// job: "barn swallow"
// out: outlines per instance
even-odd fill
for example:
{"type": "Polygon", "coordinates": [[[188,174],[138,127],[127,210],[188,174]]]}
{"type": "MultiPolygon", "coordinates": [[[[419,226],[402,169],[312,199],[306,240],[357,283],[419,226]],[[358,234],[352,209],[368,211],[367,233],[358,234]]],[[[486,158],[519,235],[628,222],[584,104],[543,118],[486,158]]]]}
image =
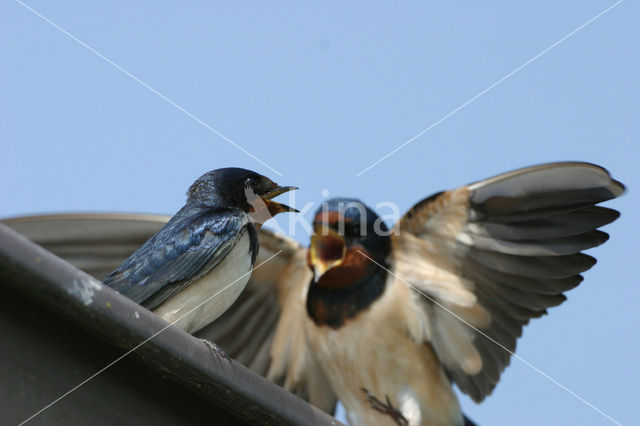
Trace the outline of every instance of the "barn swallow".
{"type": "Polygon", "coordinates": [[[390,229],[373,210],[357,199],[341,198],[328,200],[314,216],[314,231],[308,251],[293,242],[273,241],[271,251],[288,246],[286,261],[254,276],[236,305],[202,332],[202,336],[216,341],[228,354],[279,384],[331,413],[337,399],[343,403],[350,425],[473,425],[462,413],[453,384],[478,403],[491,393],[508,363],[525,324],[566,300],[563,293],[581,283],[581,273],[594,266],[595,259],[580,252],[606,242],[608,234],[596,229],[617,219],[618,211],[596,205],[623,194],[624,186],[611,178],[605,169],[588,163],[554,163],[522,169],[428,197],[416,204],[390,229]],[[278,295],[278,308],[267,309],[269,294],[268,288],[278,295]],[[250,325],[246,308],[260,304],[261,309],[251,311],[251,317],[261,318],[250,325]],[[250,343],[240,344],[239,336],[251,336],[250,343]]]}
{"type": "Polygon", "coordinates": [[[198,330],[217,318],[234,302],[247,283],[259,249],[259,245],[254,215],[259,213],[258,227],[265,219],[281,212],[297,212],[297,210],[271,200],[274,197],[297,188],[279,186],[269,179],[254,172],[239,168],[223,168],[206,173],[195,181],[188,190],[186,204],[154,235],[148,240],[104,280],[104,284],[144,306],[163,318],[190,333],[198,330]]]}

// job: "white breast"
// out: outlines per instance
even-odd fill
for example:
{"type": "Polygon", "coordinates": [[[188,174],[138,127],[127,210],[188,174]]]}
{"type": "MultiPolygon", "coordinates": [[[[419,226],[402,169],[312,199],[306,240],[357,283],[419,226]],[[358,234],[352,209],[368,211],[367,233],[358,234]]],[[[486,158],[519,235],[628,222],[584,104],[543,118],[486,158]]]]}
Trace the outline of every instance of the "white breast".
{"type": "Polygon", "coordinates": [[[361,389],[365,388],[382,402],[389,397],[395,408],[400,410],[411,426],[428,425],[449,425],[462,423],[462,418],[457,400],[434,353],[429,346],[412,337],[412,330],[420,327],[413,313],[411,293],[407,287],[390,277],[385,292],[369,308],[337,329],[316,326],[310,320],[306,328],[311,350],[323,369],[332,389],[344,405],[349,423],[353,425],[386,425],[393,426],[397,424],[391,417],[372,409],[361,389]]]}
{"type": "Polygon", "coordinates": [[[175,322],[175,326],[191,333],[197,331],[217,318],[231,306],[243,290],[250,277],[251,264],[250,241],[249,233],[245,232],[232,250],[216,268],[198,280],[192,283],[176,295],[172,297],[153,311],[168,322],[175,322]]]}

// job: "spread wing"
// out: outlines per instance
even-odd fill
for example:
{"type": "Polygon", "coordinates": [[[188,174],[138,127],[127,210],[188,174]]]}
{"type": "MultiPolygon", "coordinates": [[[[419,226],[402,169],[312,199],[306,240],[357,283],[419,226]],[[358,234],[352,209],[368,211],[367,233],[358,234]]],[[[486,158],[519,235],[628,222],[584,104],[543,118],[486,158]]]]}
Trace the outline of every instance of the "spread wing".
{"type": "Polygon", "coordinates": [[[412,207],[396,225],[393,237],[393,272],[428,298],[420,296],[418,313],[427,325],[424,338],[433,348],[458,387],[478,402],[491,393],[510,360],[510,352],[515,350],[516,340],[529,320],[544,315],[547,308],[558,305],[565,300],[564,292],[577,286],[583,280],[580,274],[595,265],[595,259],[580,252],[604,243],[608,238],[607,234],[596,229],[615,220],[619,215],[617,211],[595,205],[623,194],[624,186],[611,178],[605,169],[586,163],[554,163],[522,169],[429,197],[412,207]]]}
{"type": "Polygon", "coordinates": [[[194,212],[182,209],[154,235],[148,240],[104,280],[104,284],[112,288],[149,309],[154,309],[174,294],[189,285],[191,281],[209,272],[230,252],[244,232],[249,220],[242,213],[225,210],[217,212],[194,212]]]}
{"type": "Polygon", "coordinates": [[[233,306],[218,319],[197,333],[197,336],[216,342],[232,357],[259,374],[264,376],[332,415],[337,401],[306,343],[305,324],[309,319],[306,313],[306,297],[312,274],[307,265],[306,250],[293,240],[279,236],[263,228],[259,234],[260,248],[255,269],[245,289],[233,306]]]}
{"type": "Polygon", "coordinates": [[[102,281],[106,276],[117,268],[138,248],[162,228],[171,216],[134,214],[52,214],[4,219],[3,223],[70,263],[102,281]]]}
{"type": "MultiPolygon", "coordinates": [[[[306,264],[306,251],[292,240],[280,237],[262,228],[259,232],[260,251],[254,265],[260,265],[274,254],[283,251],[254,271],[244,291],[233,305],[216,321],[198,332],[198,336],[214,341],[236,360],[328,412],[333,414],[336,399],[307,348],[304,324],[306,320],[305,299],[311,276],[306,264]]],[[[79,268],[101,280],[121,264],[138,248],[161,229],[169,221],[169,216],[133,214],[57,214],[9,219],[2,222],[79,268]]]]}

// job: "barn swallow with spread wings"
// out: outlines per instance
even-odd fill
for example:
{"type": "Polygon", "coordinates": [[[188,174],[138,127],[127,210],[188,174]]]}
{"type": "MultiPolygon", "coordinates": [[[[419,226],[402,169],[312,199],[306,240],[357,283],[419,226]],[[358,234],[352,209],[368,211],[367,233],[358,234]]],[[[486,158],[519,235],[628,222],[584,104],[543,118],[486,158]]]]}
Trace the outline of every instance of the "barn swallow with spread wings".
{"type": "Polygon", "coordinates": [[[356,199],[331,199],[314,216],[314,233],[308,252],[289,241],[289,260],[259,272],[246,295],[203,333],[236,358],[321,407],[331,410],[336,398],[343,403],[349,423],[356,425],[455,425],[472,424],[462,413],[452,383],[478,403],[491,393],[508,363],[525,324],[566,300],[563,293],[581,283],[581,273],[592,267],[596,259],[580,252],[604,243],[609,235],[596,229],[617,219],[618,211],[595,205],[621,195],[625,188],[600,167],[584,163],[554,163],[522,169],[428,197],[415,205],[389,230],[373,211],[356,199]],[[278,310],[266,308],[273,296],[277,294],[278,310]]]}
{"type": "MultiPolygon", "coordinates": [[[[326,411],[333,412],[338,399],[343,403],[350,424],[379,425],[454,425],[473,424],[464,417],[452,388],[453,383],[478,403],[491,394],[516,347],[524,325],[566,300],[563,293],[581,283],[581,273],[593,266],[595,259],[580,252],[604,243],[609,235],[597,229],[617,219],[618,211],[596,205],[623,194],[624,187],[600,167],[585,163],[568,162],[547,164],[522,169],[428,197],[415,205],[390,229],[366,205],[355,199],[331,199],[317,211],[309,250],[290,239],[260,229],[260,261],[281,253],[254,271],[244,292],[220,318],[202,329],[197,335],[215,342],[233,358],[326,411]]],[[[130,249],[130,240],[146,238],[167,220],[163,217],[120,215],[102,216],[64,215],[8,221],[9,225],[98,277],[130,249]],[[108,229],[109,240],[99,233],[108,229]]]]}
{"type": "Polygon", "coordinates": [[[104,280],[104,284],[114,289],[188,332],[195,332],[217,318],[233,303],[244,288],[249,278],[259,247],[257,232],[252,214],[264,215],[297,210],[270,200],[274,197],[296,188],[279,186],[269,179],[252,171],[239,168],[224,168],[211,171],[198,178],[189,188],[187,202],[159,231],[148,240],[104,280]],[[254,207],[261,206],[263,211],[254,207]]]}

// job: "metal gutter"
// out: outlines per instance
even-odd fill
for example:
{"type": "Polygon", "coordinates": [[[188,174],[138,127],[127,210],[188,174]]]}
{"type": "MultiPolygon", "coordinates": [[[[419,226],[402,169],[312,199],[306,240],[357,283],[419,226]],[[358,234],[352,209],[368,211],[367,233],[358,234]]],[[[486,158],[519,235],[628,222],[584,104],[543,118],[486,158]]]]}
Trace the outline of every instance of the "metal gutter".
{"type": "MultiPolygon", "coordinates": [[[[96,343],[88,342],[85,346],[89,349],[90,344],[105,345],[118,353],[123,354],[150,338],[121,362],[131,366],[132,375],[138,373],[143,381],[146,376],[154,376],[153,386],[168,387],[167,395],[178,394],[183,398],[186,393],[190,402],[210,412],[221,411],[230,416],[223,424],[250,424],[339,425],[337,420],[232,360],[219,358],[200,340],[180,330],[170,327],[153,337],[168,324],[154,314],[123,296],[4,225],[0,223],[0,297],[4,302],[11,301],[11,294],[21,294],[14,298],[19,304],[21,299],[32,306],[24,308],[36,316],[63,318],[68,324],[68,333],[98,337],[96,343]]],[[[5,388],[2,392],[5,405],[27,403],[19,398],[21,394],[5,388]]],[[[22,421],[4,410],[0,411],[0,423],[22,421]]],[[[28,345],[22,348],[16,346],[12,351],[30,351],[28,345]]],[[[74,392],[88,392],[92,389],[88,384],[86,389],[81,388],[74,392]]],[[[47,411],[56,410],[56,404],[47,411]]],[[[30,407],[36,411],[43,407],[30,407]]],[[[78,384],[74,382],[67,390],[78,384]]],[[[109,374],[109,368],[102,374],[109,374]]],[[[212,420],[212,424],[222,424],[212,420]]]]}

